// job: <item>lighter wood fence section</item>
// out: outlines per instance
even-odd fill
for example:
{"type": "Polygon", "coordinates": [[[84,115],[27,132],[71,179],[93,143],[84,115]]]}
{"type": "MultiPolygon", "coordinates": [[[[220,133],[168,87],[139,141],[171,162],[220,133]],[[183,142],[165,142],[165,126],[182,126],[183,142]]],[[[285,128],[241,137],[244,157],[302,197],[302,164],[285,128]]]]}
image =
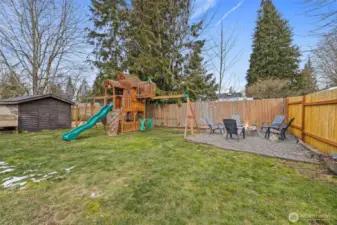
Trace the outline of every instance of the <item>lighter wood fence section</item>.
{"type": "Polygon", "coordinates": [[[291,131],[298,137],[308,144],[325,153],[330,153],[337,152],[337,89],[330,90],[313,93],[302,97],[291,97],[287,99],[288,113],[288,118],[295,117],[294,125],[291,127],[291,131]],[[298,101],[302,99],[302,103],[298,101]],[[295,102],[296,104],[291,104],[295,102]]]}
{"type": "Polygon", "coordinates": [[[302,102],[303,100],[303,96],[298,96],[294,97],[291,97],[287,98],[287,121],[291,118],[293,118],[294,116],[295,120],[293,122],[291,127],[289,128],[292,133],[299,138],[301,138],[302,134],[301,129],[302,131],[302,121],[303,107],[302,102]]]}
{"type": "MultiPolygon", "coordinates": [[[[191,106],[194,111],[196,119],[201,126],[206,128],[207,124],[204,118],[205,117],[209,118],[214,123],[222,123],[223,119],[227,118],[231,118],[233,114],[239,114],[242,121],[248,121],[259,126],[263,123],[271,123],[276,115],[285,115],[284,99],[280,98],[278,99],[270,99],[246,101],[211,102],[196,102],[191,104],[191,106]]],[[[164,126],[173,127],[179,126],[180,127],[184,127],[185,123],[187,103],[185,103],[180,106],[176,104],[162,105],[147,105],[147,117],[153,118],[155,124],[164,123],[164,126]]]]}
{"type": "MultiPolygon", "coordinates": [[[[89,117],[98,113],[101,108],[101,107],[98,103],[92,104],[88,103],[87,102],[87,106],[85,106],[86,103],[79,103],[81,104],[77,104],[78,110],[77,114],[79,120],[87,121],[89,117]],[[84,108],[88,107],[87,108],[87,109],[84,108]]],[[[76,115],[76,105],[72,106],[72,120],[75,121],[76,115]]]]}

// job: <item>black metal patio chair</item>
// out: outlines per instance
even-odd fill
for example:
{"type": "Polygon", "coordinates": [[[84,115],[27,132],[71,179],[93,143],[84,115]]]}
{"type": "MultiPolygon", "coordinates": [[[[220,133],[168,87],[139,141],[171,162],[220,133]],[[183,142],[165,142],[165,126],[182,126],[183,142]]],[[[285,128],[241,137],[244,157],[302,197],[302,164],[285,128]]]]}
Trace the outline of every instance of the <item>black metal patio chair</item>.
{"type": "Polygon", "coordinates": [[[233,135],[237,135],[238,139],[240,139],[240,135],[242,135],[244,140],[245,136],[245,128],[243,127],[238,127],[237,125],[237,121],[234,119],[223,119],[223,121],[225,128],[227,132],[226,139],[227,139],[229,135],[231,139],[232,137],[233,139],[233,135]]]}

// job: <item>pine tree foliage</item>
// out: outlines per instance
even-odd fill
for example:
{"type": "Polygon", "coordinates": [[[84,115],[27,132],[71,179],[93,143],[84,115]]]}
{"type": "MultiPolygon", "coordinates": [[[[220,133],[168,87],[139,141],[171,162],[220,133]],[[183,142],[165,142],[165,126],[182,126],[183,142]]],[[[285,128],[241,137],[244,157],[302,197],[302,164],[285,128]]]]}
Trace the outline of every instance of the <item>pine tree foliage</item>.
{"type": "Polygon", "coordinates": [[[111,73],[120,72],[125,69],[125,49],[123,43],[125,39],[125,28],[126,26],[128,13],[126,1],[122,0],[92,0],[92,5],[90,9],[92,14],[91,19],[95,28],[89,29],[88,38],[89,42],[94,48],[93,53],[95,58],[92,62],[103,74],[107,74],[111,73]]]}
{"type": "Polygon", "coordinates": [[[189,95],[192,100],[214,100],[217,98],[216,93],[218,89],[218,84],[216,84],[216,81],[212,74],[208,73],[203,67],[203,59],[201,55],[201,52],[204,45],[205,41],[197,41],[194,47],[192,52],[188,58],[188,62],[186,65],[185,72],[186,76],[183,82],[183,87],[189,95]]]}
{"type": "Polygon", "coordinates": [[[0,99],[4,99],[14,97],[21,96],[27,93],[26,92],[26,91],[23,87],[22,89],[22,85],[18,83],[18,82],[12,74],[5,74],[0,78],[2,78],[0,84],[0,99]]]}
{"type": "MultiPolygon", "coordinates": [[[[93,64],[98,67],[100,73],[96,78],[93,89],[94,94],[98,95],[102,94],[102,82],[107,79],[114,79],[117,74],[121,72],[128,72],[131,74],[136,75],[142,80],[146,80],[149,78],[156,83],[158,88],[165,91],[185,92],[186,82],[204,82],[205,87],[212,86],[213,79],[213,75],[203,71],[204,78],[201,81],[193,79],[186,79],[189,75],[185,73],[186,64],[190,63],[189,56],[196,50],[194,47],[200,40],[200,32],[203,27],[203,20],[195,23],[190,21],[191,15],[191,0],[172,0],[168,1],[156,0],[133,0],[129,1],[117,0],[113,1],[103,0],[92,0],[92,20],[94,23],[94,28],[90,30],[89,37],[90,42],[95,46],[94,54],[96,55],[96,60],[93,64]]],[[[214,97],[213,88],[205,88],[203,95],[214,97]],[[206,93],[208,89],[211,93],[206,93]]],[[[193,86],[199,87],[201,85],[192,83],[188,85],[191,91],[193,86]]],[[[199,64],[203,68],[203,62],[199,64]]],[[[195,90],[197,94],[200,90],[195,90]]],[[[204,97],[197,96],[199,99],[204,97]]]]}
{"type": "Polygon", "coordinates": [[[298,67],[300,54],[298,47],[293,44],[293,38],[292,40],[293,33],[289,25],[287,20],[281,18],[281,15],[275,7],[271,0],[262,0],[261,7],[258,12],[258,17],[254,35],[253,38],[253,51],[250,57],[250,66],[246,76],[247,86],[264,79],[269,78],[288,79],[291,84],[296,84],[298,79],[298,67]]]}
{"type": "Polygon", "coordinates": [[[132,0],[133,6],[130,17],[131,25],[130,31],[132,37],[128,43],[128,48],[130,72],[137,75],[142,79],[150,76],[160,89],[169,91],[177,87],[179,74],[181,76],[183,61],[184,59],[182,53],[188,43],[187,39],[194,27],[189,25],[190,7],[190,1],[182,0],[165,1],[157,0],[132,0]]]}

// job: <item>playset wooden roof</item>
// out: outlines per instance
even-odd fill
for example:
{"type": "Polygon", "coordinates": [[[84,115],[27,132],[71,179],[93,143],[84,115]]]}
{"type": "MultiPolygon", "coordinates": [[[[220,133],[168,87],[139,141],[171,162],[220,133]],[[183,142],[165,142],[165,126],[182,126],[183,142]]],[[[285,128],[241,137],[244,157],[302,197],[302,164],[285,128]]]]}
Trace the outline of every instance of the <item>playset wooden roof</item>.
{"type": "Polygon", "coordinates": [[[104,86],[106,88],[109,86],[118,88],[125,89],[137,88],[139,83],[143,82],[136,76],[125,74],[119,74],[116,79],[117,80],[109,80],[105,81],[104,86]]]}

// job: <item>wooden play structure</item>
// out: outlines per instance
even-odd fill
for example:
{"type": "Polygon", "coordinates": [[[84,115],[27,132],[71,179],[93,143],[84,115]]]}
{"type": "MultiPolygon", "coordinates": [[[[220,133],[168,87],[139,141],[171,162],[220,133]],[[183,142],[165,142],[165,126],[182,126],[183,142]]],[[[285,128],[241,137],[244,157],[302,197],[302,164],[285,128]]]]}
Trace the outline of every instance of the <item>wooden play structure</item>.
{"type": "MultiPolygon", "coordinates": [[[[190,104],[190,100],[188,94],[170,95],[166,95],[156,96],[156,84],[150,81],[141,81],[138,77],[125,74],[121,74],[117,76],[116,80],[106,80],[104,83],[105,96],[98,96],[87,98],[91,100],[90,107],[90,116],[93,116],[95,110],[94,107],[96,101],[103,101],[103,105],[105,106],[113,103],[114,106],[112,110],[106,117],[104,124],[105,129],[109,136],[114,136],[121,134],[136,131],[140,129],[141,122],[146,120],[151,121],[151,118],[146,118],[146,104],[147,100],[166,99],[185,98],[189,106],[186,114],[185,125],[185,136],[186,138],[188,127],[191,131],[191,135],[194,135],[193,125],[193,121],[198,128],[197,122],[195,119],[194,113],[190,104]]],[[[78,107],[75,105],[75,121],[77,127],[78,123],[78,107]]],[[[85,114],[87,114],[87,104],[85,110],[85,114]]]]}

